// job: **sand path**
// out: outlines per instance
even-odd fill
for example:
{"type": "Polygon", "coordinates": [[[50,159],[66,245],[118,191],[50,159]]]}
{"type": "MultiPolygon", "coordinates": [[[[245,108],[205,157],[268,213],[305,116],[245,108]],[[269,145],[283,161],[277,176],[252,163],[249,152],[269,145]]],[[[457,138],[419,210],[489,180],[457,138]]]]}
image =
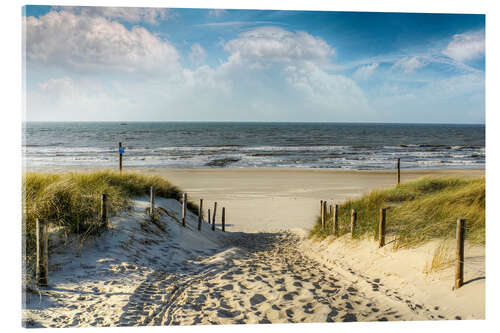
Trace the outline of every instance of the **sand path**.
{"type": "Polygon", "coordinates": [[[385,289],[379,279],[363,281],[370,284],[369,290],[361,283],[353,282],[338,272],[302,255],[298,250],[297,244],[302,240],[296,235],[284,232],[273,234],[243,234],[232,238],[230,249],[180,266],[175,272],[153,272],[131,297],[121,324],[146,325],[233,324],[356,321],[410,320],[442,318],[436,310],[400,297],[398,293],[385,289]]]}
{"type": "MultiPolygon", "coordinates": [[[[184,228],[170,217],[165,215],[160,220],[166,226],[166,233],[148,221],[145,211],[147,198],[135,202],[134,208],[127,216],[115,219],[112,230],[94,241],[87,243],[78,256],[67,248],[61,248],[52,254],[51,261],[50,288],[41,291],[41,296],[28,294],[24,315],[24,324],[29,327],[78,327],[211,324],[311,322],[445,319],[438,309],[429,304],[418,304],[411,298],[385,287],[380,279],[368,277],[352,270],[346,271],[336,265],[324,265],[299,250],[304,237],[288,231],[268,233],[231,233],[213,232],[205,222],[201,232],[196,231],[197,217],[188,212],[188,227],[184,228]]],[[[175,216],[180,217],[180,205],[177,201],[158,198],[158,204],[175,216]]]]}

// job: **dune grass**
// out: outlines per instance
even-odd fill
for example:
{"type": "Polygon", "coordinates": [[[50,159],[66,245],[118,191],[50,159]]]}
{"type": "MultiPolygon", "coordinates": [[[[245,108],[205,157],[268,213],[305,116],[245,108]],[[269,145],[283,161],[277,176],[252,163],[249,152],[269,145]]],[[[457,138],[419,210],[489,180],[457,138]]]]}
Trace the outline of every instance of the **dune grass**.
{"type": "MultiPolygon", "coordinates": [[[[151,186],[155,186],[157,197],[171,198],[179,200],[182,196],[181,190],[160,176],[146,175],[134,172],[120,172],[105,170],[101,171],[56,173],[27,172],[23,176],[23,238],[24,242],[23,259],[28,271],[32,266],[36,252],[36,237],[35,239],[36,218],[43,218],[51,220],[51,225],[60,227],[67,233],[84,234],[96,229],[100,208],[101,193],[106,193],[108,202],[108,216],[112,216],[120,211],[128,208],[132,197],[138,196],[149,195],[151,186]]],[[[198,206],[192,202],[188,202],[187,208],[197,214],[198,206]]]]}
{"type": "MultiPolygon", "coordinates": [[[[456,229],[456,220],[464,217],[467,221],[466,240],[472,244],[485,244],[485,177],[469,180],[464,180],[457,177],[451,178],[425,178],[412,182],[404,183],[394,188],[374,191],[357,200],[350,200],[339,206],[339,236],[350,232],[351,209],[355,209],[357,213],[357,229],[353,237],[357,238],[369,236],[377,238],[379,218],[379,209],[383,207],[389,207],[386,214],[387,233],[394,236],[395,240],[392,244],[395,249],[417,246],[433,239],[443,239],[455,237],[456,229]]],[[[327,213],[327,221],[325,229],[321,230],[321,217],[317,217],[316,223],[310,233],[310,237],[323,238],[332,234],[332,216],[327,213]]]]}
{"type": "Polygon", "coordinates": [[[424,268],[423,272],[426,274],[430,274],[444,269],[453,266],[455,259],[455,250],[453,246],[443,241],[435,248],[433,256],[431,262],[427,264],[424,268]]]}

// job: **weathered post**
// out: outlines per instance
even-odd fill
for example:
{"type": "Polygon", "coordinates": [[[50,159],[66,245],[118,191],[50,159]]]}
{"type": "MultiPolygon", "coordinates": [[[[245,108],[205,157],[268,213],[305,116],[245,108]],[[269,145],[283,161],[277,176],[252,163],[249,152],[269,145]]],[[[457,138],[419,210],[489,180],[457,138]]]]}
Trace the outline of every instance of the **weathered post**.
{"type": "Polygon", "coordinates": [[[456,237],[457,241],[456,256],[456,261],[455,284],[455,289],[459,288],[463,285],[464,277],[464,245],[465,237],[466,219],[458,219],[457,222],[456,237]]]}
{"type": "Polygon", "coordinates": [[[48,233],[47,228],[48,222],[44,219],[38,219],[37,217],[36,222],[36,261],[35,273],[38,286],[48,286],[48,233]]]}
{"type": "Polygon", "coordinates": [[[185,193],[183,194],[182,207],[182,223],[183,227],[186,227],[186,218],[187,200],[187,193],[185,193]]]}
{"type": "Polygon", "coordinates": [[[354,236],[356,226],[357,218],[357,213],[355,209],[352,209],[351,212],[351,238],[355,237],[354,236]]]}
{"type": "Polygon", "coordinates": [[[211,221],[211,216],[210,207],[208,210],[208,222],[210,225],[211,221]]]}
{"type": "Polygon", "coordinates": [[[121,174],[122,170],[122,159],[123,149],[122,144],[123,143],[119,142],[119,170],[121,174]]]}
{"type": "Polygon", "coordinates": [[[386,221],[386,208],[381,208],[380,211],[379,231],[379,248],[385,246],[385,241],[386,221]]]}
{"type": "Polygon", "coordinates": [[[323,228],[326,228],[326,224],[327,208],[327,201],[323,201],[323,215],[322,220],[323,228]]]}
{"type": "Polygon", "coordinates": [[[203,199],[200,199],[199,209],[198,224],[198,230],[201,231],[202,223],[202,219],[203,203],[203,199]]]}
{"type": "Polygon", "coordinates": [[[222,222],[222,231],[225,232],[225,207],[223,207],[222,210],[222,214],[221,218],[222,222]]]}
{"type": "Polygon", "coordinates": [[[321,227],[323,230],[325,225],[324,208],[324,203],[322,199],[320,202],[321,207],[320,205],[320,213],[321,223],[321,227]]]}
{"type": "Polygon", "coordinates": [[[150,188],[150,209],[149,211],[151,219],[154,219],[155,203],[155,188],[156,187],[152,186],[150,188]]]}
{"type": "Polygon", "coordinates": [[[333,234],[336,236],[338,236],[338,212],[339,208],[338,204],[336,204],[334,205],[333,218],[333,234]]]}
{"type": "Polygon", "coordinates": [[[212,231],[215,231],[216,227],[215,229],[216,223],[215,225],[216,216],[217,202],[215,202],[214,205],[214,209],[212,219],[212,231]]]}
{"type": "Polygon", "coordinates": [[[321,226],[322,230],[324,228],[323,213],[323,200],[320,200],[320,212],[321,226]]]}
{"type": "Polygon", "coordinates": [[[329,208],[329,214],[333,216],[333,207],[330,203],[329,208]]]}
{"type": "Polygon", "coordinates": [[[400,158],[398,158],[397,161],[397,184],[400,185],[400,158]]]}
{"type": "Polygon", "coordinates": [[[107,194],[103,193],[101,196],[101,212],[100,221],[102,226],[106,226],[107,224],[107,194]]]}
{"type": "Polygon", "coordinates": [[[215,225],[216,216],[217,202],[214,202],[214,207],[212,219],[212,224],[215,225]]]}

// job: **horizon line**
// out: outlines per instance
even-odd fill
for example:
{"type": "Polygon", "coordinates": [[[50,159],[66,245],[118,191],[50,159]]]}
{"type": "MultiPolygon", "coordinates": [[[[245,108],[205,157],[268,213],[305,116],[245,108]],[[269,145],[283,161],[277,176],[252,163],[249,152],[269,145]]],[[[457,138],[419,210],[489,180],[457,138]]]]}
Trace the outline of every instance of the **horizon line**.
{"type": "Polygon", "coordinates": [[[226,120],[216,121],[208,120],[210,121],[202,120],[22,120],[22,123],[38,123],[77,123],[75,122],[84,123],[261,123],[266,124],[264,123],[301,124],[305,123],[316,124],[391,124],[402,125],[406,124],[413,125],[486,125],[486,122],[480,123],[481,122],[476,123],[470,122],[471,123],[435,122],[388,122],[366,121],[236,121],[226,120]]]}

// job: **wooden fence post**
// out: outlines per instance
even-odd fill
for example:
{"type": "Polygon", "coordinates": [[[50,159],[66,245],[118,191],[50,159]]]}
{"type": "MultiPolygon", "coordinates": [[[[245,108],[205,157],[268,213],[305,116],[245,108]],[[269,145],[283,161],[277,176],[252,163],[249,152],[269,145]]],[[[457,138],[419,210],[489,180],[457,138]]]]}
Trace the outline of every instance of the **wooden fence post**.
{"type": "Polygon", "coordinates": [[[36,260],[36,266],[35,271],[36,279],[38,286],[48,286],[48,233],[47,228],[48,224],[47,220],[37,218],[36,221],[36,260]]]}
{"type": "Polygon", "coordinates": [[[187,193],[183,193],[182,210],[182,223],[183,227],[186,227],[186,218],[187,200],[187,193]]]}
{"type": "Polygon", "coordinates": [[[397,184],[400,185],[400,158],[398,158],[397,161],[397,184]]]}
{"type": "Polygon", "coordinates": [[[211,221],[211,215],[210,208],[208,208],[208,222],[210,225],[211,221]]]}
{"type": "Polygon", "coordinates": [[[202,219],[203,203],[203,199],[200,199],[199,209],[198,224],[198,230],[201,231],[202,223],[202,219]]]}
{"type": "Polygon", "coordinates": [[[222,218],[221,216],[222,222],[222,231],[225,232],[225,207],[223,207],[222,210],[222,218]]]}
{"type": "Polygon", "coordinates": [[[381,208],[380,211],[379,231],[379,248],[385,246],[385,241],[386,221],[386,208],[381,208]]]}
{"type": "Polygon", "coordinates": [[[122,144],[123,143],[119,142],[119,170],[121,174],[122,171],[122,144]]]}
{"type": "Polygon", "coordinates": [[[215,227],[216,214],[217,206],[217,202],[214,202],[214,207],[212,219],[213,229],[214,231],[215,229],[214,225],[215,227]]]}
{"type": "Polygon", "coordinates": [[[457,222],[456,237],[457,241],[456,256],[456,261],[455,284],[455,289],[459,288],[463,285],[464,277],[464,245],[465,237],[466,219],[458,219],[457,222]]]}
{"type": "Polygon", "coordinates": [[[103,193],[101,196],[101,212],[100,221],[102,226],[107,226],[107,194],[103,193]]]}
{"type": "Polygon", "coordinates": [[[156,187],[152,186],[150,188],[150,209],[149,211],[151,219],[154,219],[155,203],[155,188],[156,187]]]}
{"type": "Polygon", "coordinates": [[[333,207],[330,203],[329,208],[329,214],[333,216],[333,207]]]}
{"type": "Polygon", "coordinates": [[[215,225],[216,216],[217,202],[215,202],[214,205],[214,209],[212,219],[212,231],[215,231],[216,227],[215,229],[216,223],[215,225]]]}
{"type": "Polygon", "coordinates": [[[338,212],[339,208],[338,204],[336,204],[334,205],[333,220],[333,234],[336,236],[338,236],[338,212]]]}
{"type": "Polygon", "coordinates": [[[327,201],[323,201],[323,209],[322,224],[323,228],[326,228],[326,223],[327,209],[327,205],[326,207],[327,201]]]}
{"type": "Polygon", "coordinates": [[[323,200],[320,200],[320,212],[321,224],[321,228],[324,229],[324,215],[323,204],[323,200]]]}
{"type": "Polygon", "coordinates": [[[355,209],[352,209],[351,212],[351,238],[355,237],[354,236],[356,226],[357,218],[357,213],[355,209]]]}

